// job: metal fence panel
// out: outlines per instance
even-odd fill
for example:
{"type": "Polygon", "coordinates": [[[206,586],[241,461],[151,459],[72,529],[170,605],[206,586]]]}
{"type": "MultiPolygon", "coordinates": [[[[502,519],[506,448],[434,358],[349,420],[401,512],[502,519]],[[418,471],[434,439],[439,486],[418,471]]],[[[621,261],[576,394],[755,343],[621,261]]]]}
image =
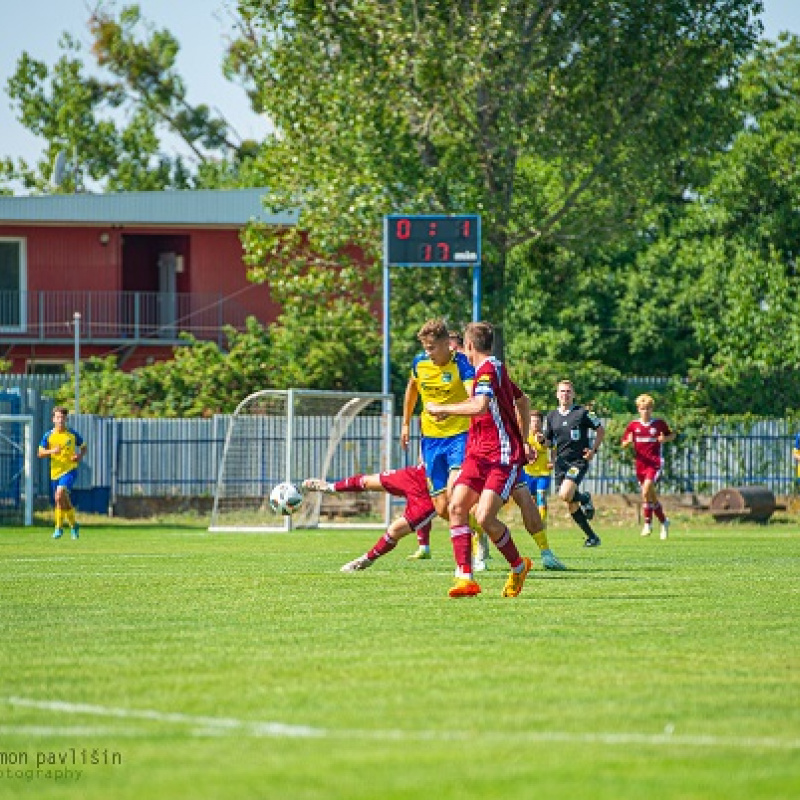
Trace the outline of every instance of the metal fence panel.
{"type": "MultiPolygon", "coordinates": [[[[664,449],[665,466],[662,481],[663,493],[683,492],[710,495],[727,487],[739,485],[765,485],[778,495],[790,494],[795,484],[795,468],[791,456],[794,436],[786,420],[758,420],[745,432],[738,434],[716,431],[697,438],[689,447],[676,447],[667,443],[664,449]]],[[[586,488],[597,494],[638,491],[632,461],[621,462],[613,458],[606,449],[601,449],[595,462],[589,470],[586,488]]]]}
{"type": "Polygon", "coordinates": [[[114,466],[113,496],[210,496],[214,492],[217,470],[217,459],[215,455],[222,443],[218,438],[213,419],[121,419],[115,421],[116,456],[114,466]]]}
{"type": "MultiPolygon", "coordinates": [[[[77,414],[69,423],[84,436],[89,450],[80,468],[76,489],[108,488],[112,502],[117,497],[200,497],[213,495],[230,415],[220,415],[206,419],[119,419],[77,414]]],[[[740,434],[711,431],[688,446],[666,445],[663,493],[690,492],[709,495],[731,485],[763,484],[780,496],[791,492],[795,484],[795,470],[791,455],[794,434],[786,420],[760,420],[740,434]]],[[[0,406],[5,392],[9,413],[31,414],[34,418],[34,447],[51,425],[53,401],[41,391],[57,388],[64,379],[59,376],[0,376],[0,406]]],[[[356,417],[334,457],[328,477],[380,471],[375,454],[382,451],[381,417],[356,417]]],[[[315,476],[325,457],[332,417],[308,414],[295,417],[294,473],[299,478],[315,476]]],[[[602,448],[588,473],[586,487],[595,494],[638,491],[631,461],[614,460],[609,448],[602,448]]],[[[284,462],[285,420],[272,419],[265,452],[256,454],[263,470],[265,457],[269,462],[266,475],[280,474],[284,462]]],[[[413,438],[406,452],[399,447],[401,417],[393,419],[391,463],[397,467],[418,462],[419,438],[413,438]]],[[[46,497],[49,493],[49,464],[45,458],[35,464],[34,481],[35,496],[46,497]]]]}

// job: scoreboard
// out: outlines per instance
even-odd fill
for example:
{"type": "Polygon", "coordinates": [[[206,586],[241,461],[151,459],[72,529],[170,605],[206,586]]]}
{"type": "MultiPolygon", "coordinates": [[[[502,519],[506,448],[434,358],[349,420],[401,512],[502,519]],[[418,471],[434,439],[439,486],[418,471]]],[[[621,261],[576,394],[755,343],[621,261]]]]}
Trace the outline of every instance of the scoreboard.
{"type": "Polygon", "coordinates": [[[385,258],[387,266],[431,266],[466,267],[479,265],[481,260],[480,216],[472,214],[462,215],[388,215],[384,218],[385,230],[385,258]]]}

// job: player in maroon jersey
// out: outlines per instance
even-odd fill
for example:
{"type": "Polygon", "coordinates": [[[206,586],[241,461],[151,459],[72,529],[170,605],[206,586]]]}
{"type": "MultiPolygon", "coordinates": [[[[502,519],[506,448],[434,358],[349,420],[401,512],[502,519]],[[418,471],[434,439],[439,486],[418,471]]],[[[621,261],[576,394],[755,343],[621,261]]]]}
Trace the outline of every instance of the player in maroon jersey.
{"type": "Polygon", "coordinates": [[[305,492],[316,491],[330,494],[344,492],[383,491],[394,496],[406,498],[406,506],[402,515],[392,522],[386,531],[368,552],[342,566],[341,572],[353,572],[367,569],[378,558],[393,550],[401,539],[413,531],[417,533],[419,546],[429,548],[431,524],[436,512],[430,497],[425,469],[423,464],[396,470],[367,475],[359,474],[331,483],[315,478],[304,480],[301,487],[305,492]]]}
{"type": "Polygon", "coordinates": [[[480,587],[472,576],[470,510],[477,504],[475,515],[478,522],[510,564],[511,571],[502,593],[506,597],[516,597],[522,590],[526,576],[531,567],[531,560],[520,555],[507,527],[498,517],[498,513],[517,482],[521,468],[527,461],[525,443],[528,433],[530,406],[528,399],[509,377],[504,364],[492,356],[494,334],[492,326],[485,322],[472,322],[466,328],[464,334],[465,353],[476,370],[471,398],[454,404],[426,403],[426,410],[436,418],[444,419],[450,416],[466,416],[471,418],[465,457],[459,476],[455,482],[449,508],[451,541],[457,566],[456,580],[449,593],[450,597],[474,596],[480,593],[480,587]]]}
{"type": "Polygon", "coordinates": [[[640,419],[631,421],[626,428],[622,437],[622,448],[633,445],[635,460],[636,476],[641,488],[642,496],[644,523],[641,536],[649,536],[652,532],[652,518],[654,514],[661,523],[660,539],[668,539],[669,524],[657,495],[657,484],[661,476],[663,467],[662,444],[674,440],[676,435],[665,421],[652,416],[654,401],[650,395],[643,394],[635,399],[640,419]]]}

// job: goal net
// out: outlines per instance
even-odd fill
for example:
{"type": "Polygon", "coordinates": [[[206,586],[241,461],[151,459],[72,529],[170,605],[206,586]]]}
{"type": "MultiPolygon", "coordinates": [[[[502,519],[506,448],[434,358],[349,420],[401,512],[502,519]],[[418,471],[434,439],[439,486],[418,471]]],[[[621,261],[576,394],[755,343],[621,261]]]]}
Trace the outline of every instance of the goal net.
{"type": "Polygon", "coordinates": [[[314,477],[332,481],[358,473],[369,474],[389,470],[392,441],[393,400],[392,395],[377,393],[357,393],[292,389],[256,391],[241,402],[229,420],[218,476],[209,531],[279,531],[299,527],[383,527],[389,524],[390,497],[381,493],[369,493],[325,495],[310,492],[291,517],[274,513],[269,507],[269,493],[279,482],[288,481],[299,487],[304,479],[314,477]]]}
{"type": "Polygon", "coordinates": [[[11,524],[23,524],[30,527],[33,523],[33,416],[0,414],[0,522],[11,524]]]}

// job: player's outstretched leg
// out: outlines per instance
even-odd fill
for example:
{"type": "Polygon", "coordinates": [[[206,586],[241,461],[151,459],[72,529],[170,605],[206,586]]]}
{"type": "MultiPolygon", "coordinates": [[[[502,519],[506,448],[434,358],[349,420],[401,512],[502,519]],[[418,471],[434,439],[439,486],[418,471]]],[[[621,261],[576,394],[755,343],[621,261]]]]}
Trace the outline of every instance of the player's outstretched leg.
{"type": "Polygon", "coordinates": [[[311,478],[303,481],[300,488],[305,492],[319,492],[329,494],[334,493],[334,485],[321,479],[311,478]]]}
{"type": "Polygon", "coordinates": [[[363,555],[343,565],[340,570],[341,572],[348,573],[362,571],[371,566],[374,562],[366,555],[363,555]]]}

